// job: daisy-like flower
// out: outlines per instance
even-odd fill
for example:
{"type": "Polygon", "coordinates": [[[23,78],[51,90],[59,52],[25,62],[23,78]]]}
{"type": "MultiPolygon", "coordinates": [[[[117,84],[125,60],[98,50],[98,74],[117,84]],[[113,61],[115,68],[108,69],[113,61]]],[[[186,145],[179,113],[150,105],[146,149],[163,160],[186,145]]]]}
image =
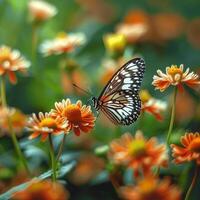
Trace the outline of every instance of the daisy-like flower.
{"type": "Polygon", "coordinates": [[[64,53],[73,51],[76,48],[86,43],[86,38],[84,34],[82,33],[73,33],[67,34],[62,32],[58,34],[58,35],[55,39],[44,41],[40,46],[40,51],[44,56],[48,56],[53,54],[56,55],[64,53]]]}
{"type": "Polygon", "coordinates": [[[25,189],[26,190],[20,191],[15,193],[12,199],[13,200],[37,200],[35,199],[42,200],[68,200],[69,198],[69,193],[62,185],[58,183],[52,182],[49,180],[43,180],[45,181],[38,182],[34,182],[25,189]]]}
{"type": "Polygon", "coordinates": [[[185,135],[181,137],[181,142],[182,146],[174,145],[176,144],[171,144],[172,152],[172,154],[174,158],[174,162],[177,164],[179,164],[185,162],[191,162],[189,161],[195,160],[198,165],[200,165],[200,134],[198,133],[186,133],[185,135]]]}
{"type": "Polygon", "coordinates": [[[141,90],[140,93],[139,93],[142,104],[142,108],[141,108],[143,112],[147,112],[155,116],[157,120],[163,120],[163,118],[161,114],[165,109],[166,111],[167,106],[166,102],[159,100],[156,99],[151,96],[147,90],[141,90]]]}
{"type": "Polygon", "coordinates": [[[43,21],[48,19],[56,15],[57,14],[57,10],[56,7],[44,1],[40,0],[30,0],[28,4],[29,11],[31,16],[33,19],[34,20],[39,21],[43,21]]]}
{"type": "Polygon", "coordinates": [[[194,87],[195,85],[199,85],[200,83],[198,75],[193,72],[189,72],[190,69],[188,67],[184,73],[184,71],[183,64],[181,64],[179,68],[177,65],[172,65],[171,67],[167,67],[166,70],[166,74],[161,71],[162,70],[157,70],[157,74],[159,75],[154,75],[152,84],[155,86],[155,89],[159,89],[162,92],[166,89],[171,85],[176,86],[180,89],[182,89],[182,84],[185,84],[191,87],[194,87]]]}
{"type": "Polygon", "coordinates": [[[10,128],[9,127],[9,123],[13,124],[12,125],[12,127],[15,133],[18,134],[23,130],[26,125],[27,118],[25,114],[24,114],[19,110],[15,108],[0,107],[0,129],[1,129],[3,133],[9,133],[10,128]],[[10,119],[10,123],[9,121],[10,119]]]}
{"type": "Polygon", "coordinates": [[[30,117],[28,122],[27,129],[28,130],[32,132],[33,132],[29,137],[29,139],[33,139],[41,135],[41,140],[44,141],[46,140],[49,135],[50,134],[57,135],[63,133],[67,133],[68,131],[67,127],[68,125],[67,121],[65,119],[58,116],[55,118],[52,117],[51,114],[47,113],[44,113],[40,112],[37,118],[36,114],[33,114],[32,117],[30,117]]]}
{"type": "Polygon", "coordinates": [[[55,109],[52,110],[51,113],[52,116],[56,117],[58,116],[63,118],[68,121],[68,124],[67,129],[69,130],[73,130],[76,135],[79,136],[81,132],[81,131],[86,133],[90,132],[93,128],[95,124],[94,123],[96,118],[94,116],[91,110],[91,108],[90,106],[82,105],[82,103],[80,100],[75,103],[77,104],[72,104],[69,98],[65,100],[62,100],[62,102],[56,102],[55,105],[55,109]]]}
{"type": "Polygon", "coordinates": [[[170,184],[170,180],[167,178],[160,180],[159,179],[155,177],[149,176],[139,180],[136,186],[128,185],[130,186],[125,186],[120,188],[120,193],[121,197],[125,200],[181,200],[181,192],[179,188],[177,186],[173,185],[170,184]]]}
{"type": "Polygon", "coordinates": [[[138,174],[139,170],[143,169],[143,173],[148,174],[151,172],[152,167],[158,166],[157,167],[161,166],[166,167],[167,165],[168,159],[166,151],[166,146],[163,144],[158,144],[156,138],[152,138],[148,140],[145,139],[140,131],[137,131],[134,137],[128,133],[124,134],[120,139],[117,139],[111,142],[110,146],[110,150],[108,154],[109,157],[113,163],[120,165],[128,166],[128,167],[133,169],[136,177],[138,174]]]}
{"type": "Polygon", "coordinates": [[[2,46],[0,46],[0,76],[6,75],[10,76],[9,77],[10,82],[14,84],[17,82],[17,78],[16,77],[15,72],[19,71],[22,72],[26,72],[27,68],[31,67],[30,66],[30,62],[25,59],[20,53],[18,50],[13,50],[9,47],[4,45],[2,46]]]}

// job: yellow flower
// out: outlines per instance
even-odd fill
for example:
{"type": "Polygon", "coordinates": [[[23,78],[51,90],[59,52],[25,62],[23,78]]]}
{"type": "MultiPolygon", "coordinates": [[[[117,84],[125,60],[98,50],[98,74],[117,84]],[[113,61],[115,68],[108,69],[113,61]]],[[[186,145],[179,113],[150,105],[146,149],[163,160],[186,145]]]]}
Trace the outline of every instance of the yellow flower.
{"type": "Polygon", "coordinates": [[[183,70],[183,65],[179,65],[181,66],[179,67],[176,65],[172,65],[171,67],[167,67],[166,70],[166,74],[164,74],[161,70],[157,70],[158,75],[154,75],[152,84],[155,86],[155,89],[159,89],[162,92],[166,89],[171,85],[176,86],[180,89],[182,89],[182,84],[185,84],[191,87],[194,87],[195,85],[199,85],[200,83],[198,75],[193,72],[188,73],[190,69],[188,67],[184,73],[183,70]]]}
{"type": "Polygon", "coordinates": [[[34,19],[32,20],[42,21],[46,20],[56,15],[57,14],[57,10],[56,7],[44,1],[40,0],[30,0],[28,4],[29,11],[31,16],[34,19]]]}
{"type": "Polygon", "coordinates": [[[40,51],[44,56],[48,56],[54,54],[56,55],[64,53],[73,51],[76,48],[86,43],[86,38],[84,34],[82,33],[71,33],[67,34],[62,32],[63,33],[59,33],[57,37],[51,40],[47,40],[40,45],[40,51]]]}
{"type": "Polygon", "coordinates": [[[44,141],[46,140],[49,134],[57,135],[62,133],[66,133],[68,132],[67,125],[68,127],[68,123],[65,119],[58,116],[55,118],[52,117],[51,114],[47,113],[44,113],[40,112],[37,118],[36,114],[33,114],[32,117],[30,117],[28,122],[27,129],[32,132],[34,132],[30,135],[29,139],[33,139],[41,135],[41,140],[44,141]]]}
{"type": "Polygon", "coordinates": [[[17,82],[17,78],[16,77],[15,72],[19,71],[21,72],[25,72],[30,66],[30,62],[29,62],[22,56],[18,50],[13,50],[9,47],[4,45],[0,47],[0,76],[8,75],[9,77],[10,82],[14,84],[17,82]]]}
{"type": "Polygon", "coordinates": [[[198,133],[186,133],[185,135],[181,137],[181,141],[182,147],[179,146],[174,144],[171,144],[172,152],[173,157],[175,158],[174,160],[176,164],[177,164],[185,162],[189,162],[193,160],[195,160],[198,165],[200,165],[200,134],[198,133]]]}
{"type": "Polygon", "coordinates": [[[141,108],[143,112],[147,112],[155,116],[157,120],[163,120],[163,118],[161,114],[162,111],[166,110],[167,106],[166,102],[153,98],[147,90],[141,90],[140,93],[139,93],[142,104],[141,108]]]}
{"type": "Polygon", "coordinates": [[[166,146],[163,144],[157,144],[157,142],[156,138],[152,138],[148,140],[145,139],[140,131],[136,132],[136,133],[134,137],[128,133],[122,135],[120,139],[117,139],[111,142],[110,146],[110,150],[108,155],[109,157],[115,164],[127,166],[128,167],[134,169],[135,176],[137,176],[140,169],[142,169],[144,173],[148,174],[150,173],[153,166],[163,166],[165,167],[167,165],[168,159],[166,151],[166,146]]]}
{"type": "Polygon", "coordinates": [[[105,38],[103,38],[106,49],[111,52],[119,52],[123,51],[126,45],[126,39],[124,35],[122,34],[108,34],[103,37],[105,38]]]}
{"type": "Polygon", "coordinates": [[[1,105],[0,110],[0,127],[3,132],[8,133],[9,133],[9,123],[13,124],[12,125],[12,129],[13,127],[14,132],[18,134],[18,133],[22,132],[22,131],[26,125],[26,122],[27,118],[25,114],[24,114],[19,110],[15,108],[2,107],[1,105]],[[9,121],[10,119],[10,122],[9,121]]]}
{"type": "Polygon", "coordinates": [[[45,181],[38,182],[34,182],[24,190],[22,191],[16,192],[13,197],[13,200],[68,200],[69,198],[69,192],[65,190],[65,189],[62,185],[58,183],[54,183],[49,180],[43,180],[45,181]]]}
{"type": "Polygon", "coordinates": [[[130,186],[125,186],[120,188],[120,193],[121,197],[125,200],[181,200],[181,193],[179,188],[174,185],[171,185],[169,179],[166,178],[162,180],[158,180],[157,178],[152,176],[147,176],[149,177],[143,177],[145,178],[139,180],[135,186],[129,185],[130,186]]]}
{"type": "Polygon", "coordinates": [[[56,102],[55,105],[55,110],[54,108],[51,112],[51,115],[55,117],[59,117],[57,116],[64,118],[68,123],[67,129],[69,130],[73,130],[76,135],[79,136],[81,132],[82,131],[86,133],[90,132],[93,128],[95,124],[94,123],[96,118],[94,116],[91,110],[91,107],[89,106],[82,105],[82,103],[81,101],[77,101],[76,104],[72,104],[69,98],[60,102],[56,102]]]}

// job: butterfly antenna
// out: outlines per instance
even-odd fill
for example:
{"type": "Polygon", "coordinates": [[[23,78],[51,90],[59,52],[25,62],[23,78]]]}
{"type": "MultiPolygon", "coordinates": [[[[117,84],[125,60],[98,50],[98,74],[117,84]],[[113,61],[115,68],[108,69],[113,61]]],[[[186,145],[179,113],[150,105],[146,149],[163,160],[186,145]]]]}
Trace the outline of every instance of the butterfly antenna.
{"type": "Polygon", "coordinates": [[[80,87],[73,83],[72,85],[76,88],[87,94],[91,96],[93,96],[92,93],[80,87]]]}

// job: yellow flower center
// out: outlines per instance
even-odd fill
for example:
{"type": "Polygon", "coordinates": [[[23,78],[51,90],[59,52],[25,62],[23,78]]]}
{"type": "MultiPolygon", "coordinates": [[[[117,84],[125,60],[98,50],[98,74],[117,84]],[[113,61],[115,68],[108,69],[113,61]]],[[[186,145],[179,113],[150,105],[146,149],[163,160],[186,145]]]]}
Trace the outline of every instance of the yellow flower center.
{"type": "Polygon", "coordinates": [[[192,151],[198,153],[200,153],[200,137],[195,138],[191,143],[190,142],[189,149],[192,151]]]}
{"type": "Polygon", "coordinates": [[[65,39],[67,36],[68,35],[64,32],[59,32],[56,37],[58,39],[65,39]]]}
{"type": "Polygon", "coordinates": [[[143,103],[144,103],[148,102],[151,98],[151,97],[150,93],[146,90],[141,90],[139,93],[140,98],[143,103]]]}
{"type": "Polygon", "coordinates": [[[12,61],[11,61],[10,57],[10,53],[11,53],[9,49],[5,48],[0,52],[0,65],[3,65],[5,67],[7,66],[5,65],[10,66],[12,61]]]}
{"type": "Polygon", "coordinates": [[[155,191],[156,187],[156,181],[151,178],[147,178],[139,182],[139,187],[142,193],[146,195],[151,194],[155,191]]]}
{"type": "Polygon", "coordinates": [[[80,108],[76,105],[72,105],[74,104],[67,106],[64,111],[64,114],[69,121],[75,123],[80,122],[82,118],[81,116],[81,112],[80,108]]]}
{"type": "Polygon", "coordinates": [[[145,141],[137,139],[134,140],[130,143],[128,149],[130,150],[128,150],[131,155],[135,157],[139,157],[144,155],[146,152],[146,148],[145,141]]]}
{"type": "Polygon", "coordinates": [[[168,74],[171,75],[172,79],[177,82],[179,82],[181,80],[183,73],[182,69],[176,66],[177,65],[172,65],[171,67],[167,69],[168,74]]]}
{"type": "Polygon", "coordinates": [[[55,120],[55,119],[48,117],[49,118],[45,118],[40,122],[39,126],[40,124],[40,127],[46,127],[54,129],[57,128],[57,124],[55,120]]]}

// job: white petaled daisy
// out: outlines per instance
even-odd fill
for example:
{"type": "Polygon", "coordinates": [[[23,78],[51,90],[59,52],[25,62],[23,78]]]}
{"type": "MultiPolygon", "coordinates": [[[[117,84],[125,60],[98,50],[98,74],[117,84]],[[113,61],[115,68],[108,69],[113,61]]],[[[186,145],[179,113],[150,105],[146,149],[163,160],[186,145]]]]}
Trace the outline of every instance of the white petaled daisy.
{"type": "Polygon", "coordinates": [[[41,135],[41,140],[44,141],[46,140],[49,134],[57,135],[62,133],[66,133],[68,132],[67,125],[68,127],[68,123],[65,119],[58,116],[56,118],[52,117],[50,113],[44,113],[40,112],[37,118],[36,114],[33,114],[32,117],[29,118],[27,129],[28,130],[32,132],[34,132],[30,135],[29,139],[33,139],[41,135]]]}
{"type": "Polygon", "coordinates": [[[40,46],[40,51],[44,56],[48,56],[54,54],[60,54],[73,51],[77,47],[81,46],[81,45],[85,44],[86,40],[86,38],[84,34],[82,33],[72,33],[68,34],[64,33],[59,33],[57,37],[55,39],[44,41],[40,46]]]}
{"type": "Polygon", "coordinates": [[[7,75],[9,76],[10,82],[14,84],[15,83],[17,82],[17,77],[16,79],[15,73],[16,71],[25,72],[30,66],[30,62],[25,59],[20,53],[18,50],[12,50],[10,47],[3,45],[1,46],[0,47],[0,76],[8,74],[7,75]]]}
{"type": "Polygon", "coordinates": [[[184,68],[182,63],[179,68],[177,65],[172,65],[171,67],[167,67],[166,70],[166,74],[161,71],[162,70],[157,70],[157,74],[159,75],[154,75],[152,84],[155,86],[155,89],[159,89],[161,92],[168,88],[171,85],[176,86],[181,89],[182,88],[182,84],[185,84],[191,87],[196,86],[194,85],[199,85],[200,83],[198,75],[193,72],[189,72],[190,70],[188,67],[185,72],[183,72],[184,68]]]}
{"type": "Polygon", "coordinates": [[[46,20],[56,15],[57,14],[57,10],[56,7],[44,1],[40,0],[30,0],[28,4],[28,6],[30,14],[34,20],[36,20],[41,21],[46,20]]]}

